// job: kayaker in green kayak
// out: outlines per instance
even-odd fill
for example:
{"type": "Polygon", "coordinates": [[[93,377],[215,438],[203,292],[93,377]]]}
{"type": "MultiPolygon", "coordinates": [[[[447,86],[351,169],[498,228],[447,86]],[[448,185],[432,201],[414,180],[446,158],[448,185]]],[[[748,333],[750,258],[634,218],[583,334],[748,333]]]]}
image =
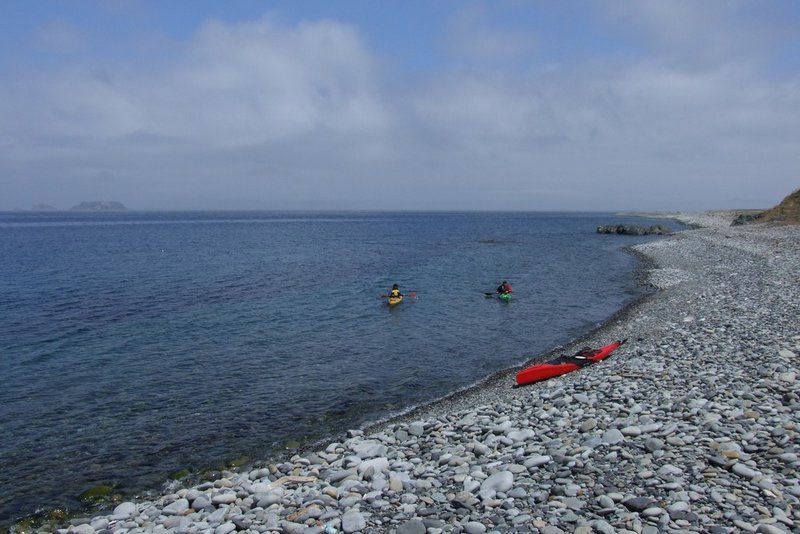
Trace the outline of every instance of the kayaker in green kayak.
{"type": "Polygon", "coordinates": [[[509,294],[513,292],[513,288],[512,287],[508,282],[504,280],[496,289],[496,293],[501,294],[499,295],[509,294]]]}

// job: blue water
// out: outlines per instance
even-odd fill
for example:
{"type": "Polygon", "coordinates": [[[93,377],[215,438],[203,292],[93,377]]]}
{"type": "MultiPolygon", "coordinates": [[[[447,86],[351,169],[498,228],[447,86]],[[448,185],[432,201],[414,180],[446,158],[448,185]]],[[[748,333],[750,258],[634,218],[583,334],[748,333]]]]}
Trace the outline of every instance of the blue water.
{"type": "Polygon", "coordinates": [[[638,295],[633,275],[636,260],[621,247],[654,238],[595,234],[599,224],[656,224],[664,221],[596,213],[370,213],[218,212],[21,213],[0,213],[0,523],[52,506],[79,508],[78,494],[103,483],[126,495],[162,486],[169,474],[183,468],[203,470],[240,454],[257,460],[272,457],[291,440],[308,443],[443,396],[585,333],[638,295]],[[394,283],[418,296],[390,310],[380,297],[394,283]],[[484,297],[506,278],[516,290],[510,303],[484,297]]]}

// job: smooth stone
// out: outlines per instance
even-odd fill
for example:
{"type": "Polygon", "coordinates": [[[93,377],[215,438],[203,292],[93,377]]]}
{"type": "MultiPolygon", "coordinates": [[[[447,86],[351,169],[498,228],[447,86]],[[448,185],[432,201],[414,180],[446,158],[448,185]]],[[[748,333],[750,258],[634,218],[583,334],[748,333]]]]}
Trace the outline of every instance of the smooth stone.
{"type": "Polygon", "coordinates": [[[373,468],[375,472],[389,471],[389,460],[383,456],[378,458],[374,458],[361,462],[357,467],[357,473],[364,474],[368,469],[373,468]]]}
{"type": "Polygon", "coordinates": [[[673,513],[671,512],[676,512],[689,511],[690,507],[689,503],[684,501],[679,501],[669,505],[667,508],[668,512],[673,513]]]}
{"type": "Polygon", "coordinates": [[[608,429],[603,435],[602,439],[605,444],[609,445],[613,445],[624,441],[624,437],[622,433],[617,429],[608,429]]]}
{"type": "Polygon", "coordinates": [[[660,439],[652,437],[648,437],[645,441],[644,445],[646,450],[651,453],[664,449],[664,442],[660,439]]]}
{"type": "Polygon", "coordinates": [[[223,493],[221,494],[213,495],[211,499],[212,503],[217,506],[221,504],[231,504],[235,503],[237,499],[237,495],[234,493],[223,493]]]}
{"type": "Polygon", "coordinates": [[[783,382],[792,383],[796,382],[797,374],[793,371],[788,371],[790,372],[785,372],[780,374],[779,376],[779,380],[783,382]]]}
{"type": "Polygon", "coordinates": [[[612,525],[607,522],[603,520],[598,520],[591,523],[592,528],[599,534],[616,534],[616,529],[612,525]]]}
{"type": "Polygon", "coordinates": [[[414,436],[419,437],[424,434],[424,424],[421,422],[413,422],[408,425],[408,433],[414,436]]]}
{"type": "Polygon", "coordinates": [[[397,534],[426,534],[427,530],[425,525],[422,520],[418,519],[412,519],[408,521],[399,525],[397,529],[397,534]]]}
{"type": "Polygon", "coordinates": [[[537,467],[548,463],[552,461],[552,457],[548,455],[542,455],[540,456],[533,456],[529,458],[525,461],[523,465],[528,468],[537,467]]]}
{"type": "Polygon", "coordinates": [[[357,511],[348,511],[341,517],[341,522],[342,532],[349,533],[357,532],[366,528],[366,521],[363,515],[357,511]]]}
{"type": "Polygon", "coordinates": [[[487,530],[485,525],[479,522],[475,521],[471,521],[462,525],[465,533],[470,534],[484,534],[487,530]]]}
{"type": "Polygon", "coordinates": [[[778,527],[771,525],[760,523],[756,529],[757,534],[786,534],[786,531],[778,527]]]}
{"type": "Polygon", "coordinates": [[[625,507],[632,511],[641,512],[649,508],[654,504],[652,500],[644,497],[635,497],[626,500],[622,503],[625,507]]]}
{"type": "Polygon", "coordinates": [[[225,521],[228,513],[229,508],[225,506],[218,508],[215,511],[208,515],[206,519],[209,523],[219,525],[225,521]]]}
{"type": "Polygon", "coordinates": [[[361,460],[377,457],[386,456],[388,450],[387,446],[375,440],[365,440],[354,444],[351,448],[361,460]]]}
{"type": "Polygon", "coordinates": [[[583,432],[588,432],[592,430],[597,427],[597,422],[595,419],[591,418],[586,420],[582,423],[580,427],[583,432]]]}
{"type": "Polygon", "coordinates": [[[113,514],[113,519],[126,519],[132,516],[136,511],[137,507],[135,503],[131,502],[124,502],[115,507],[113,514]]]}
{"type": "Polygon", "coordinates": [[[607,509],[614,508],[616,505],[613,499],[612,499],[607,495],[601,495],[595,499],[601,508],[607,509]]]}
{"type": "Polygon", "coordinates": [[[228,534],[233,531],[237,529],[237,526],[232,522],[228,522],[218,526],[214,531],[214,534],[228,534]]]}
{"type": "Polygon", "coordinates": [[[754,470],[741,463],[737,463],[732,466],[731,471],[741,477],[751,479],[755,477],[758,473],[754,470]]]}
{"type": "Polygon", "coordinates": [[[512,431],[507,434],[507,437],[515,442],[520,442],[525,441],[532,438],[536,436],[535,431],[529,429],[520,430],[512,431]]]}
{"type": "MultiPolygon", "coordinates": [[[[195,510],[201,510],[207,507],[212,505],[212,503],[208,496],[204,494],[202,494],[193,500],[191,504],[191,508],[195,510]]],[[[279,502],[280,498],[279,500],[275,502],[279,502]]]]}
{"type": "Polygon", "coordinates": [[[517,487],[508,492],[508,497],[516,499],[522,499],[528,496],[528,492],[523,487],[517,487]]]}
{"type": "Polygon", "coordinates": [[[509,490],[513,487],[514,477],[512,473],[508,471],[500,471],[490,476],[481,484],[481,492],[493,491],[500,492],[505,492],[509,490]]]}
{"type": "Polygon", "coordinates": [[[182,515],[189,509],[189,505],[188,500],[182,498],[175,501],[166,506],[162,510],[163,515],[182,515]]]}

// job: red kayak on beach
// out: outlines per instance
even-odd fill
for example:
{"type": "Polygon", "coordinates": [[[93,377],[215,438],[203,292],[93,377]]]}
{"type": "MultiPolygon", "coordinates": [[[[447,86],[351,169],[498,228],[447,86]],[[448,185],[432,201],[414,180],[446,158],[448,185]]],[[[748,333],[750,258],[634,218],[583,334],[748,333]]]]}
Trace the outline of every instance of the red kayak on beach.
{"type": "Polygon", "coordinates": [[[553,377],[562,375],[582,368],[604,359],[611,355],[612,352],[628,340],[626,338],[596,349],[586,348],[571,356],[563,355],[551,361],[534,365],[519,372],[516,376],[516,381],[518,385],[523,385],[545,380],[553,377]]]}

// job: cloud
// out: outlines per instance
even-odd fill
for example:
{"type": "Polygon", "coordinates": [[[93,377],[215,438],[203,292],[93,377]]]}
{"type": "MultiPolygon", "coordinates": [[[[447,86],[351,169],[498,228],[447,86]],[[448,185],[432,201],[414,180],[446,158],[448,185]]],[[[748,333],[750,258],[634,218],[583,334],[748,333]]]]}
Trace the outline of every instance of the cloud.
{"type": "Polygon", "coordinates": [[[35,37],[37,43],[42,49],[52,53],[63,54],[75,53],[84,50],[86,46],[86,39],[82,32],[74,25],[66,21],[53,21],[40,26],[36,31],[35,37]]]}
{"type": "Polygon", "coordinates": [[[703,2],[695,2],[691,0],[676,0],[668,2],[651,1],[633,2],[595,2],[598,13],[623,34],[632,36],[647,53],[651,60],[669,62],[685,68],[701,68],[712,67],[729,62],[738,63],[762,60],[788,38],[796,40],[796,31],[789,28],[793,23],[782,13],[773,11],[771,6],[747,0],[711,0],[703,2]]]}
{"type": "Polygon", "coordinates": [[[444,40],[450,53],[457,57],[461,57],[469,61],[478,61],[482,63],[505,63],[523,58],[534,51],[537,40],[536,34],[531,31],[525,31],[517,28],[497,27],[488,23],[487,17],[488,7],[484,4],[473,3],[466,5],[453,15],[445,31],[444,40]]]}
{"type": "Polygon", "coordinates": [[[355,26],[328,19],[285,25],[270,17],[237,24],[209,20],[165,60],[150,64],[69,61],[0,78],[0,182],[7,208],[44,201],[64,207],[103,193],[138,207],[232,208],[625,209],[701,209],[725,207],[744,196],[766,206],[796,188],[800,154],[800,78],[796,72],[765,73],[773,43],[762,40],[764,20],[751,21],[733,4],[703,4],[643,2],[623,11],[614,2],[593,4],[597,19],[613,25],[603,33],[628,41],[637,35],[639,54],[616,54],[617,48],[592,44],[575,60],[523,62],[542,36],[508,30],[482,7],[469,6],[455,13],[446,28],[446,43],[458,60],[438,70],[411,75],[373,53],[355,26]],[[712,45],[694,56],[703,28],[712,45]],[[736,44],[737,36],[754,45],[742,48],[736,44]]]}

